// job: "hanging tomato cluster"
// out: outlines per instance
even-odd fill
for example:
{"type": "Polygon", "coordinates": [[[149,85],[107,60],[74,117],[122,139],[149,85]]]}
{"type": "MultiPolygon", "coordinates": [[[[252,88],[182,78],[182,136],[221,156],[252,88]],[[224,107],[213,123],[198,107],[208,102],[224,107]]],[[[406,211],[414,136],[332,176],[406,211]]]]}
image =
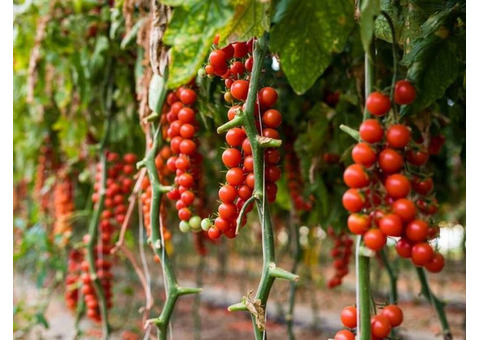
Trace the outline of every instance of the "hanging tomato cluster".
{"type": "Polygon", "coordinates": [[[78,288],[81,272],[81,264],[84,258],[83,252],[77,249],[73,249],[69,251],[68,258],[67,269],[67,275],[65,279],[66,286],[65,295],[64,295],[66,303],[69,309],[74,310],[76,309],[77,303],[79,296],[79,288],[78,288]]]}
{"type": "Polygon", "coordinates": [[[73,184],[70,177],[63,171],[61,171],[54,188],[53,196],[54,206],[54,218],[53,233],[56,240],[58,240],[58,244],[65,246],[67,244],[72,234],[72,226],[70,220],[72,214],[74,210],[73,184]]]}
{"type": "Polygon", "coordinates": [[[183,232],[193,231],[197,232],[201,230],[200,227],[201,218],[195,213],[194,204],[197,188],[201,175],[201,167],[203,160],[203,156],[198,151],[199,141],[195,136],[199,129],[199,124],[196,118],[197,111],[194,107],[197,96],[193,89],[185,87],[181,87],[174,92],[169,93],[164,115],[168,123],[167,135],[167,139],[170,143],[171,156],[167,159],[166,167],[175,174],[174,187],[167,195],[170,200],[175,201],[175,205],[178,212],[178,216],[181,221],[178,228],[183,232]]]}
{"type": "MultiPolygon", "coordinates": [[[[102,286],[106,301],[107,308],[111,308],[112,304],[112,289],[113,275],[111,271],[112,262],[110,253],[113,246],[112,234],[121,226],[125,219],[127,210],[127,198],[133,187],[134,183],[132,177],[135,171],[135,165],[137,158],[134,154],[125,154],[122,160],[117,153],[107,152],[107,164],[106,169],[107,173],[104,205],[104,209],[101,213],[99,228],[99,234],[98,243],[95,247],[95,266],[96,274],[102,286]]],[[[98,322],[101,321],[98,299],[95,292],[90,274],[90,266],[88,261],[82,261],[82,267],[83,273],[81,277],[83,285],[82,290],[87,308],[87,316],[91,319],[98,322]]],[[[95,177],[94,192],[92,196],[92,202],[97,203],[100,197],[100,192],[102,184],[102,166],[98,163],[95,177]]],[[[87,237],[84,241],[89,241],[87,237]]]]}
{"type": "MultiPolygon", "coordinates": [[[[400,123],[392,122],[392,117],[388,117],[382,122],[375,118],[366,120],[360,125],[359,132],[361,142],[355,145],[352,151],[353,164],[346,168],[343,175],[344,181],[349,188],[343,196],[343,205],[351,213],[348,219],[348,229],[355,234],[362,235],[366,246],[375,251],[381,250],[387,241],[387,237],[400,237],[396,247],[398,253],[401,257],[408,258],[417,266],[422,266],[435,273],[443,268],[443,256],[435,252],[428,242],[438,236],[438,227],[429,223],[429,216],[436,212],[435,204],[426,204],[431,201],[433,185],[431,178],[420,179],[417,174],[425,172],[424,168],[429,156],[424,147],[412,141],[411,130],[408,126],[400,123]]],[[[375,91],[367,98],[366,107],[373,116],[382,117],[390,111],[391,105],[389,97],[375,91]]],[[[401,105],[412,103],[415,97],[415,88],[408,81],[398,81],[395,90],[395,103],[401,105]]]]}
{"type": "Polygon", "coordinates": [[[349,271],[348,267],[352,255],[352,251],[353,241],[348,235],[343,232],[337,233],[330,227],[327,232],[328,236],[334,239],[334,247],[331,251],[331,255],[334,260],[333,263],[335,269],[335,273],[333,277],[327,282],[328,288],[333,288],[341,284],[343,277],[347,275],[349,271]]]}
{"type": "Polygon", "coordinates": [[[288,141],[285,145],[285,168],[287,180],[287,185],[294,207],[298,211],[311,211],[313,207],[314,197],[315,196],[311,195],[306,199],[302,193],[304,186],[304,184],[301,176],[300,161],[294,150],[293,145],[293,141],[288,141]]]}
{"type": "MultiPolygon", "coordinates": [[[[234,127],[228,131],[225,138],[228,148],[222,153],[222,161],[228,169],[226,176],[226,183],[220,188],[218,193],[221,203],[218,208],[218,216],[213,223],[205,220],[202,224],[202,229],[207,230],[210,239],[217,239],[223,234],[230,239],[236,237],[237,218],[246,201],[252,196],[255,187],[254,164],[251,145],[244,127],[234,127]]],[[[227,117],[230,121],[235,118],[239,110],[245,110],[246,100],[248,96],[250,73],[253,67],[253,58],[252,53],[253,39],[247,42],[239,42],[228,45],[222,49],[217,48],[218,36],[214,42],[214,49],[209,56],[209,63],[205,67],[206,74],[211,77],[219,76],[224,79],[226,91],[224,98],[229,103],[233,104],[228,111],[227,117]]],[[[277,91],[271,87],[264,87],[258,91],[254,112],[258,135],[275,139],[281,139],[277,130],[282,121],[282,114],[272,107],[276,104],[278,96],[277,91]]],[[[264,155],[265,165],[265,189],[267,198],[270,203],[276,200],[277,186],[275,182],[281,178],[281,170],[277,165],[280,160],[280,152],[274,148],[267,148],[264,155]]],[[[246,216],[253,208],[253,201],[245,210],[245,214],[240,226],[245,226],[247,220],[246,216]]]]}
{"type": "MultiPolygon", "coordinates": [[[[382,308],[378,314],[371,317],[371,330],[372,340],[378,340],[387,338],[393,328],[398,327],[403,321],[403,312],[397,305],[391,304],[382,308]]],[[[343,325],[351,330],[342,330],[336,333],[334,340],[355,340],[354,330],[357,326],[357,308],[353,306],[346,306],[341,312],[340,318],[343,325]]]]}

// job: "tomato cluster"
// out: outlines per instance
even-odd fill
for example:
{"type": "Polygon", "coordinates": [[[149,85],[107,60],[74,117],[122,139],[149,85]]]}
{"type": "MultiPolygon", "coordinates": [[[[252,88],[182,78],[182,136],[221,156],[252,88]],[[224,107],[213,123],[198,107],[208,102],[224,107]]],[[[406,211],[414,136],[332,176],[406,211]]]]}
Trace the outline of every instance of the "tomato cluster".
{"type": "MultiPolygon", "coordinates": [[[[112,235],[125,220],[127,209],[127,196],[132,190],[134,183],[132,177],[135,171],[135,165],[137,158],[134,154],[125,154],[122,160],[117,153],[107,152],[107,175],[104,205],[104,209],[101,213],[99,228],[99,242],[95,247],[95,266],[96,274],[102,286],[106,300],[107,308],[111,308],[112,304],[112,285],[113,275],[111,271],[112,262],[109,258],[113,243],[112,235]]],[[[83,284],[82,288],[87,308],[87,316],[91,319],[97,322],[101,320],[98,301],[92,282],[89,265],[88,261],[83,261],[81,265],[83,272],[81,279],[83,284]]],[[[92,200],[95,204],[99,198],[101,188],[102,168],[101,164],[98,164],[95,177],[94,192],[92,196],[92,200]]],[[[83,241],[88,242],[88,237],[83,241]]]]}
{"type": "Polygon", "coordinates": [[[68,265],[67,263],[68,272],[65,281],[66,282],[65,299],[67,305],[69,309],[74,310],[76,309],[77,303],[79,296],[79,290],[78,286],[80,278],[81,272],[81,264],[84,258],[83,252],[77,249],[73,249],[69,251],[68,258],[68,265]]]}
{"type": "Polygon", "coordinates": [[[167,195],[169,199],[176,202],[175,205],[178,212],[178,216],[181,221],[178,228],[183,232],[187,232],[191,230],[197,232],[201,230],[200,226],[201,218],[194,213],[193,207],[196,196],[197,185],[201,176],[201,165],[203,161],[203,156],[198,151],[198,140],[195,135],[199,129],[199,124],[196,118],[196,111],[194,107],[197,96],[193,89],[185,87],[181,87],[174,92],[168,94],[165,116],[168,123],[167,135],[167,139],[170,143],[171,156],[167,159],[166,167],[175,174],[174,187],[167,195]]]}
{"type": "Polygon", "coordinates": [[[347,275],[349,271],[348,266],[352,255],[352,251],[353,241],[348,235],[343,232],[336,234],[334,230],[330,227],[327,232],[330,237],[334,239],[334,247],[331,251],[331,255],[334,260],[333,265],[334,263],[335,272],[334,276],[328,281],[328,288],[333,288],[341,284],[343,277],[347,275]]]}
{"type": "MultiPolygon", "coordinates": [[[[390,305],[384,306],[377,315],[372,316],[370,320],[371,324],[371,330],[372,340],[379,340],[387,338],[393,328],[398,327],[403,321],[403,312],[397,305],[391,304],[390,305]]],[[[340,317],[342,324],[351,330],[342,330],[336,333],[334,340],[355,340],[355,334],[351,331],[357,327],[357,308],[353,306],[347,306],[342,311],[340,317]]]]}
{"type": "Polygon", "coordinates": [[[313,207],[314,197],[315,196],[311,195],[307,198],[302,194],[304,185],[301,175],[300,165],[300,161],[294,150],[293,146],[293,142],[289,142],[285,144],[285,168],[287,180],[287,185],[293,204],[294,208],[298,211],[311,211],[313,207]]]}
{"type": "MultiPolygon", "coordinates": [[[[424,266],[428,271],[437,272],[441,270],[444,263],[442,255],[434,251],[428,241],[438,237],[438,227],[430,224],[430,216],[436,212],[436,207],[432,192],[434,183],[430,177],[421,178],[418,174],[425,173],[424,169],[429,156],[424,145],[412,142],[411,130],[407,125],[396,123],[383,125],[378,119],[367,119],[360,125],[359,132],[361,142],[355,145],[352,151],[353,164],[346,168],[343,175],[344,181],[349,188],[343,196],[343,205],[351,213],[348,219],[348,229],[355,234],[362,235],[366,246],[375,251],[381,250],[387,241],[387,237],[399,237],[396,248],[401,257],[410,258],[416,266],[424,266]]],[[[377,103],[378,98],[372,101],[371,96],[378,97],[378,94],[372,93],[367,100],[367,107],[370,112],[382,113],[385,109],[375,111],[368,103],[377,103]]],[[[411,102],[411,89],[408,96],[403,92],[395,96],[402,99],[401,103],[411,102]]],[[[404,88],[406,81],[401,81],[404,88]]]]}
{"type": "MultiPolygon", "coordinates": [[[[243,127],[234,127],[228,131],[225,138],[228,146],[222,154],[222,161],[228,169],[226,176],[226,182],[218,192],[221,203],[218,208],[218,216],[213,223],[205,220],[202,224],[202,228],[207,231],[210,239],[218,239],[223,234],[230,239],[236,237],[236,220],[243,206],[252,195],[255,188],[254,161],[251,144],[243,127]]],[[[224,79],[227,92],[224,97],[227,102],[232,104],[227,115],[230,121],[234,119],[240,111],[245,110],[246,100],[248,96],[250,73],[253,67],[253,59],[252,52],[253,40],[246,42],[239,42],[228,45],[222,49],[214,49],[209,56],[209,63],[204,69],[210,77],[219,76],[224,79]]],[[[271,87],[263,87],[258,92],[254,112],[255,119],[258,135],[275,139],[281,138],[277,129],[282,123],[282,114],[274,108],[278,97],[277,91],[271,87]]],[[[280,152],[274,148],[266,148],[264,157],[265,165],[265,189],[267,198],[270,203],[276,200],[277,186],[275,182],[281,178],[281,170],[277,165],[280,160],[280,152]]],[[[246,214],[252,210],[253,202],[245,209],[246,213],[241,223],[242,226],[246,224],[246,214]]]]}
{"type": "Polygon", "coordinates": [[[55,184],[53,195],[54,205],[54,217],[53,232],[56,239],[60,245],[65,245],[71,237],[72,231],[72,226],[70,220],[72,214],[74,210],[73,184],[69,176],[65,173],[61,172],[55,184]]]}

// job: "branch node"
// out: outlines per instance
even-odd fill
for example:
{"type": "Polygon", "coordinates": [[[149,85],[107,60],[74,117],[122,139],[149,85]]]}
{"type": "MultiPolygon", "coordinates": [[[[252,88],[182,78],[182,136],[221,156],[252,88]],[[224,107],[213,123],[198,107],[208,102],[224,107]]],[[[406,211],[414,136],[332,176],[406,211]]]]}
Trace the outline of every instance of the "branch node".
{"type": "Polygon", "coordinates": [[[148,116],[143,119],[147,122],[151,122],[154,121],[159,117],[158,113],[154,112],[153,112],[148,116]]]}
{"type": "Polygon", "coordinates": [[[241,302],[231,305],[227,308],[229,312],[242,311],[248,311],[248,309],[243,302],[241,302]]]}
{"type": "Polygon", "coordinates": [[[299,276],[276,266],[276,265],[277,264],[273,263],[269,265],[269,275],[276,278],[283,279],[294,282],[298,281],[299,277],[299,276]]]}
{"type": "Polygon", "coordinates": [[[177,290],[176,294],[179,296],[193,294],[198,294],[202,292],[203,290],[202,288],[184,287],[178,287],[177,290]]]}
{"type": "Polygon", "coordinates": [[[220,134],[224,133],[231,129],[235,127],[242,126],[244,122],[243,116],[243,111],[239,110],[237,110],[236,116],[231,120],[222,125],[217,128],[217,133],[220,134]]]}
{"type": "Polygon", "coordinates": [[[160,185],[159,188],[160,193],[166,193],[170,192],[173,188],[172,186],[168,186],[160,185]]]}
{"type": "Polygon", "coordinates": [[[146,167],[146,160],[144,159],[136,163],[136,168],[138,169],[142,169],[140,168],[146,167]]]}
{"type": "Polygon", "coordinates": [[[281,146],[282,144],[282,140],[270,138],[270,137],[261,136],[257,135],[256,138],[257,141],[259,146],[262,148],[277,148],[281,146]]]}
{"type": "Polygon", "coordinates": [[[357,141],[360,141],[360,136],[358,131],[350,127],[343,124],[341,124],[339,128],[344,132],[348,134],[350,136],[357,141]]]}

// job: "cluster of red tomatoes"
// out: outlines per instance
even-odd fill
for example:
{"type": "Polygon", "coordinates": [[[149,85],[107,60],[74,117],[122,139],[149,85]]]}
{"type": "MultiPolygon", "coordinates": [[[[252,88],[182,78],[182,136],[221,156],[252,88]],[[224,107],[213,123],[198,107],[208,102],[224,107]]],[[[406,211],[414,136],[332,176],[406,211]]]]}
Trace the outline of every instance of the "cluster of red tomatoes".
{"type": "Polygon", "coordinates": [[[348,267],[352,253],[353,240],[349,236],[343,232],[336,234],[332,228],[328,228],[327,234],[334,239],[334,247],[331,251],[331,255],[334,260],[333,265],[334,263],[335,272],[334,276],[327,282],[328,288],[333,288],[341,284],[343,277],[348,274],[348,267]]]}
{"type": "Polygon", "coordinates": [[[167,195],[169,199],[175,201],[175,205],[178,212],[178,216],[181,221],[179,227],[182,232],[195,231],[201,231],[200,224],[201,218],[193,212],[193,206],[196,196],[197,185],[201,176],[201,165],[203,161],[203,156],[198,151],[198,139],[194,137],[199,128],[199,124],[196,118],[196,112],[193,106],[195,104],[197,96],[193,89],[185,87],[181,87],[177,90],[169,94],[167,98],[167,104],[165,116],[169,125],[167,131],[167,138],[170,142],[170,147],[171,155],[168,159],[166,165],[169,170],[175,174],[174,187],[167,195]]]}
{"type": "Polygon", "coordinates": [[[61,245],[65,245],[71,237],[72,231],[72,226],[70,220],[72,214],[74,210],[73,184],[69,176],[62,171],[55,185],[53,194],[54,208],[54,216],[53,233],[56,240],[61,245]]]}
{"type": "Polygon", "coordinates": [[[78,283],[80,278],[81,272],[81,264],[84,258],[82,251],[75,249],[69,250],[67,267],[68,269],[66,279],[66,289],[64,297],[67,305],[71,310],[75,310],[76,308],[79,295],[78,283]]]}
{"type": "MultiPolygon", "coordinates": [[[[135,165],[137,158],[134,154],[125,154],[122,160],[117,153],[107,152],[107,174],[104,206],[104,210],[102,211],[99,226],[99,242],[95,247],[95,252],[96,256],[95,265],[96,274],[100,281],[106,298],[107,308],[111,308],[112,304],[112,283],[113,275],[111,271],[112,262],[109,258],[113,243],[112,236],[115,231],[125,220],[127,195],[131,192],[134,184],[132,177],[135,171],[135,165]]],[[[83,284],[82,288],[87,308],[87,316],[91,319],[97,322],[101,320],[99,309],[98,300],[92,282],[89,265],[88,261],[83,261],[81,265],[83,272],[81,279],[83,284]]],[[[99,198],[101,188],[102,168],[101,164],[98,164],[95,177],[94,192],[92,196],[92,200],[95,204],[99,198]]],[[[83,241],[88,242],[88,237],[83,241]]]]}
{"type": "Polygon", "coordinates": [[[298,211],[311,211],[313,207],[314,198],[312,194],[306,199],[302,193],[304,186],[301,175],[300,162],[294,150],[292,141],[291,143],[286,143],[284,148],[285,152],[285,168],[287,180],[287,184],[294,207],[298,211]]]}
{"type": "MultiPolygon", "coordinates": [[[[348,229],[355,234],[362,235],[366,246],[375,251],[381,250],[387,241],[387,237],[399,237],[396,248],[401,257],[410,258],[416,266],[424,266],[428,271],[437,272],[443,268],[444,261],[442,255],[435,252],[428,242],[438,236],[439,228],[429,223],[429,216],[436,212],[436,205],[425,202],[432,202],[433,183],[431,178],[419,178],[418,174],[425,172],[424,168],[429,156],[424,146],[412,141],[410,127],[397,123],[383,125],[377,118],[365,120],[360,126],[359,131],[361,142],[355,145],[352,151],[353,164],[346,168],[343,178],[349,188],[343,196],[343,205],[351,213],[348,219],[348,229]],[[412,170],[417,174],[412,176],[412,170]]],[[[374,92],[367,99],[366,107],[373,116],[382,117],[390,110],[390,101],[388,97],[378,92],[374,92]]],[[[395,90],[395,103],[400,104],[409,104],[415,99],[415,89],[408,81],[398,81],[395,90]]]]}
{"type": "MultiPolygon", "coordinates": [[[[219,189],[219,196],[221,203],[218,209],[218,215],[213,224],[205,219],[201,227],[207,231],[210,239],[217,239],[223,234],[230,239],[236,237],[236,220],[242,208],[253,193],[255,186],[254,163],[251,144],[243,127],[234,127],[228,131],[225,138],[228,148],[222,153],[222,161],[228,169],[226,176],[226,183],[219,189]]],[[[239,42],[229,45],[222,49],[216,49],[210,53],[209,63],[204,69],[209,76],[219,76],[225,79],[226,92],[225,101],[234,104],[228,111],[228,119],[233,120],[238,112],[245,109],[245,102],[248,96],[250,75],[253,65],[252,49],[253,39],[248,42],[239,42]]],[[[276,104],[278,96],[277,91],[271,87],[263,87],[258,93],[254,111],[256,126],[259,135],[275,139],[280,138],[277,128],[281,125],[282,119],[281,113],[272,107],[276,104]]],[[[275,182],[281,178],[281,170],[277,165],[280,160],[280,152],[274,148],[267,148],[264,155],[265,167],[265,185],[266,197],[270,203],[276,200],[277,186],[275,182]]],[[[253,202],[246,207],[245,213],[250,212],[253,208],[253,202]]],[[[246,224],[246,214],[241,222],[242,226],[246,224]]]]}
{"type": "MultiPolygon", "coordinates": [[[[391,304],[382,308],[378,314],[371,317],[371,330],[372,340],[378,340],[387,338],[393,328],[398,327],[403,321],[403,312],[397,305],[391,304]]],[[[347,306],[342,310],[340,318],[343,325],[349,329],[353,329],[357,327],[357,308],[353,306],[347,306]]],[[[355,340],[354,332],[350,330],[342,330],[336,333],[334,340],[355,340]]]]}

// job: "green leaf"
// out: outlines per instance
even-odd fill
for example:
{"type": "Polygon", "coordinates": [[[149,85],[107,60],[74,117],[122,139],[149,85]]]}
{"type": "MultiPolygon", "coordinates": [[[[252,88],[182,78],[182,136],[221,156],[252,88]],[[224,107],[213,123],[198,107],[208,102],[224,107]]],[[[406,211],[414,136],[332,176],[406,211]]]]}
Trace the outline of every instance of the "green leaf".
{"type": "Polygon", "coordinates": [[[303,94],[313,85],[316,80],[325,70],[331,62],[331,53],[341,51],[353,26],[353,13],[354,9],[351,1],[347,0],[304,1],[296,0],[290,2],[287,10],[283,11],[280,15],[279,21],[271,30],[271,50],[280,54],[282,68],[286,75],[292,87],[297,94],[303,94]]]}
{"type": "Polygon", "coordinates": [[[369,51],[371,40],[372,42],[375,23],[375,19],[380,13],[380,0],[362,0],[360,8],[361,13],[360,16],[360,33],[363,46],[365,51],[369,51]]]}
{"type": "Polygon", "coordinates": [[[175,88],[188,82],[194,77],[204,61],[215,34],[225,27],[231,19],[233,15],[233,9],[227,0],[190,0],[187,7],[178,7],[174,9],[173,14],[163,39],[164,43],[171,46],[170,53],[170,73],[168,81],[169,88],[175,88]]]}
{"type": "Polygon", "coordinates": [[[238,41],[247,41],[252,38],[262,36],[265,31],[269,31],[270,23],[270,19],[269,12],[270,4],[271,3],[257,0],[234,0],[235,12],[233,18],[225,29],[220,32],[221,43],[230,43],[238,41]]]}

